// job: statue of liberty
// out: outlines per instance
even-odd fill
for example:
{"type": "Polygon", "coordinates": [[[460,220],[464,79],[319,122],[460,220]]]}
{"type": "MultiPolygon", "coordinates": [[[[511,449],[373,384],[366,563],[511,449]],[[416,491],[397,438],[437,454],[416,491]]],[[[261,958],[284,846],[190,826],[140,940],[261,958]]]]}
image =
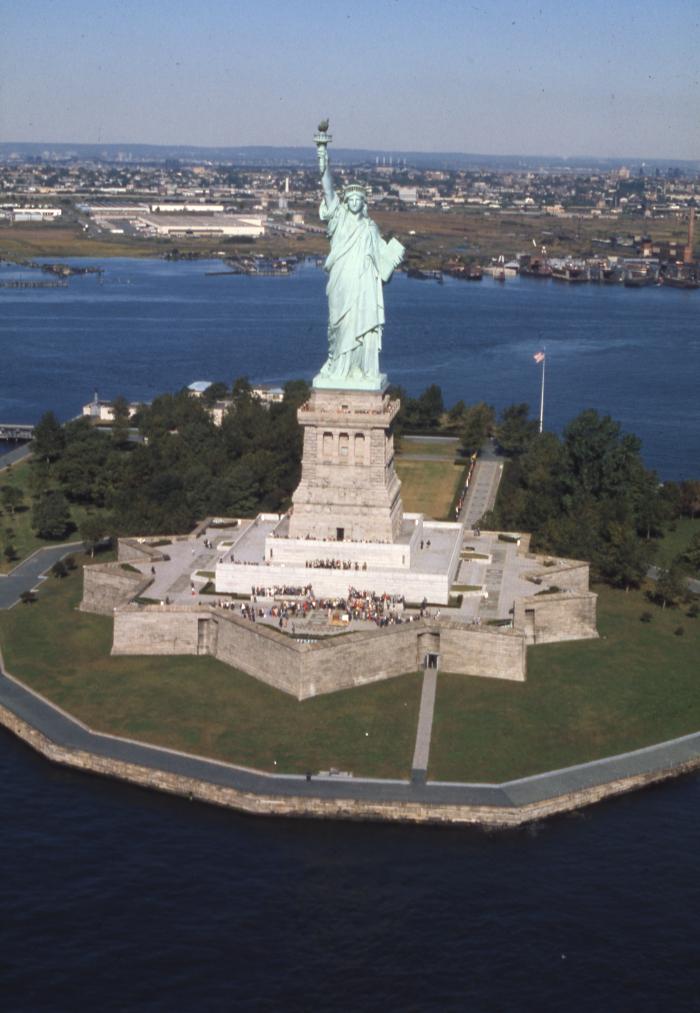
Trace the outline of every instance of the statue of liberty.
{"type": "Polygon", "coordinates": [[[344,189],[342,199],[335,192],[329,166],[327,146],[331,139],[327,133],[328,121],[319,124],[316,140],[323,193],[319,216],[326,224],[331,249],[323,267],[329,276],[326,289],[329,312],[328,335],[328,359],[313,381],[313,387],[370,390],[381,390],[387,378],[379,372],[379,352],[382,346],[382,333],[385,321],[383,287],[403,258],[405,248],[395,239],[384,242],[375,223],[368,217],[365,188],[359,184],[351,184],[344,189]]]}

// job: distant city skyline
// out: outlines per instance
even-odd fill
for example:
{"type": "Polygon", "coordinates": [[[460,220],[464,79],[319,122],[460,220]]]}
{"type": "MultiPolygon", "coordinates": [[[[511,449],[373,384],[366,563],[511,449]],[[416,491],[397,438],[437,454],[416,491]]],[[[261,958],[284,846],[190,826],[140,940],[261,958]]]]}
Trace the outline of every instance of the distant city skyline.
{"type": "Polygon", "coordinates": [[[670,0],[664,6],[647,0],[593,0],[585,6],[505,0],[497,6],[441,0],[429,7],[419,0],[356,0],[342,7],[313,0],[297,3],[206,0],[197,6],[178,0],[124,0],[117,6],[102,0],[27,0],[4,9],[0,45],[0,142],[156,144],[235,147],[248,145],[309,146],[318,119],[329,115],[338,148],[615,158],[700,159],[700,75],[696,55],[700,34],[700,7],[695,0],[670,0]]]}

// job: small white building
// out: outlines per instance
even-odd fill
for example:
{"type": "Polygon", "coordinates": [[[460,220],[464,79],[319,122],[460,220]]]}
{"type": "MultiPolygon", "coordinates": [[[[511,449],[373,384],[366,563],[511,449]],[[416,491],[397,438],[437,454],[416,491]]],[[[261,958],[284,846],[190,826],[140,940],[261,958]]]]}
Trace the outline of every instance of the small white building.
{"type": "Polygon", "coordinates": [[[272,387],[263,385],[252,388],[251,392],[253,397],[266,404],[278,403],[283,401],[284,397],[284,390],[280,387],[272,387]]]}
{"type": "Polygon", "coordinates": [[[9,213],[10,220],[14,223],[21,223],[25,222],[34,223],[48,222],[56,220],[62,216],[62,209],[54,207],[13,207],[9,213]]]}
{"type": "Polygon", "coordinates": [[[182,213],[205,214],[224,213],[224,205],[212,203],[187,203],[165,202],[158,202],[150,205],[150,211],[157,213],[182,213]]]}
{"type": "Polygon", "coordinates": [[[162,214],[154,213],[140,216],[133,221],[136,227],[155,236],[173,237],[180,236],[214,236],[259,238],[265,234],[265,221],[262,216],[250,215],[216,214],[162,214]]]}
{"type": "MultiPolygon", "coordinates": [[[[110,423],[114,421],[114,409],[112,401],[100,400],[96,396],[91,402],[83,406],[82,411],[82,415],[96,422],[105,423],[110,423]]],[[[129,419],[133,418],[136,413],[143,407],[142,403],[136,402],[130,402],[128,406],[128,415],[129,419]]]]}
{"type": "Polygon", "coordinates": [[[189,384],[187,388],[189,394],[194,397],[200,398],[212,385],[212,381],[197,380],[189,384]]]}

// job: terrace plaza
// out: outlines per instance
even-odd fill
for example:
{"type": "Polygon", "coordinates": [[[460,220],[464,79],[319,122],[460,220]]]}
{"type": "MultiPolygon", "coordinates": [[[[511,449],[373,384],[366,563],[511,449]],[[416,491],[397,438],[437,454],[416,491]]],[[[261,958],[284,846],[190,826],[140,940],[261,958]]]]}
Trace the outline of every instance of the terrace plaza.
{"type": "MultiPolygon", "coordinates": [[[[145,594],[151,599],[173,607],[218,604],[240,609],[242,598],[255,598],[260,620],[277,626],[279,604],[309,597],[346,600],[350,587],[361,593],[369,590],[365,571],[305,568],[301,585],[277,581],[275,567],[258,570],[268,537],[288,520],[285,515],[261,515],[254,520],[242,520],[225,527],[204,527],[195,535],[176,538],[163,545],[161,539],[126,539],[120,541],[120,558],[130,559],[130,566],[150,582],[145,594]],[[238,596],[210,593],[212,572],[233,555],[250,576],[250,581],[258,580],[261,571],[270,579],[251,584],[238,596]],[[317,578],[329,573],[336,576],[340,590],[336,592],[322,591],[317,578]]],[[[471,624],[499,621],[510,626],[514,621],[517,603],[536,594],[542,604],[551,599],[553,587],[576,598],[588,588],[588,566],[574,561],[534,555],[526,551],[528,538],[504,542],[498,532],[481,532],[477,535],[459,525],[450,525],[446,533],[430,522],[424,522],[422,531],[434,533],[430,545],[418,550],[414,572],[416,581],[424,574],[437,573],[453,553],[456,529],[458,550],[452,600],[447,608],[431,603],[428,612],[471,624]]],[[[295,620],[296,632],[312,627],[315,635],[333,635],[343,628],[328,621],[327,610],[323,610],[323,623],[312,612],[295,620]]],[[[422,595],[415,601],[407,598],[405,603],[387,602],[386,611],[405,618],[419,612],[422,595]]],[[[366,623],[349,618],[351,628],[362,629],[366,623]]],[[[375,593],[393,595],[388,588],[378,588],[375,593]]],[[[474,489],[479,478],[477,469],[472,484],[474,489]]],[[[481,464],[484,473],[489,465],[481,464]]]]}
{"type": "Polygon", "coordinates": [[[293,497],[292,512],[281,517],[262,514],[246,528],[216,566],[216,591],[249,595],[254,588],[267,585],[304,587],[312,584],[316,595],[345,597],[350,586],[380,594],[398,595],[409,601],[448,604],[451,581],[458,569],[461,543],[461,524],[429,521],[419,514],[403,514],[399,482],[394,465],[393,422],[400,404],[381,391],[315,390],[297,414],[304,431],[302,479],[293,497]]]}

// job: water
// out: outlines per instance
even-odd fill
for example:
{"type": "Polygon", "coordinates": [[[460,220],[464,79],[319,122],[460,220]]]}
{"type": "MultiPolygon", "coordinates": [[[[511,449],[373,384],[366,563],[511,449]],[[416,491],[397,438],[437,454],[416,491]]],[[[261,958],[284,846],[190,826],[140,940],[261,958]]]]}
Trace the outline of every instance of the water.
{"type": "MultiPolygon", "coordinates": [[[[664,478],[685,478],[700,472],[700,402],[696,394],[700,367],[700,293],[654,288],[631,291],[620,286],[568,286],[516,278],[505,283],[415,282],[399,274],[385,290],[388,320],[382,363],[391,380],[416,395],[432,382],[442,386],[446,402],[486,400],[499,408],[521,400],[538,407],[540,372],[531,355],[543,346],[547,352],[546,425],[558,430],[583,408],[592,407],[610,414],[642,439],[646,461],[664,478]]],[[[104,399],[123,393],[131,400],[148,400],[163,390],[178,389],[196,379],[231,379],[244,373],[257,382],[278,383],[295,376],[312,377],[326,355],[324,273],[309,266],[286,278],[208,277],[205,271],[223,269],[218,263],[114,260],[101,262],[106,274],[73,278],[66,289],[30,290],[0,289],[0,421],[36,421],[48,407],[64,419],[77,414],[96,389],[104,399]]],[[[22,272],[0,267],[0,280],[22,272]]]]}
{"type": "MultiPolygon", "coordinates": [[[[700,776],[688,777],[522,830],[506,832],[253,819],[54,768],[0,730],[0,983],[4,1011],[344,1010],[619,1011],[696,1010],[700,976],[695,940],[700,894],[696,860],[700,843],[700,776]]],[[[537,398],[539,375],[530,356],[544,342],[548,348],[548,420],[557,427],[586,405],[610,412],[644,438],[647,460],[669,478],[699,473],[697,294],[560,286],[531,282],[430,285],[396,279],[386,292],[390,325],[383,362],[392,379],[418,394],[429,382],[441,383],[447,400],[484,398],[498,405],[537,398]]],[[[104,284],[83,277],[58,290],[0,290],[0,420],[33,421],[49,406],[64,418],[77,413],[96,385],[101,396],[149,397],[197,378],[231,378],[242,373],[267,383],[314,372],[324,343],[322,276],[311,269],[287,279],[204,278],[202,264],[109,262],[104,284]]]]}

